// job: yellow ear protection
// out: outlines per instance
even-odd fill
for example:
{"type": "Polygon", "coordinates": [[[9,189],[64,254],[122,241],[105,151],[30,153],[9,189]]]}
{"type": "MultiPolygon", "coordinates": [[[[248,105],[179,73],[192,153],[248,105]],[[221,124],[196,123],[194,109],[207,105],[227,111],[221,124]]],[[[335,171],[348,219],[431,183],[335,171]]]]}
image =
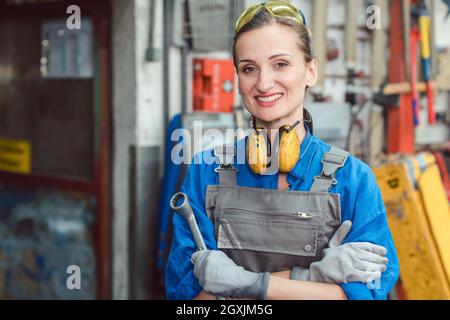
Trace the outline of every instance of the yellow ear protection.
{"type": "MultiPolygon", "coordinates": [[[[249,134],[247,141],[246,152],[247,162],[252,172],[256,174],[264,174],[270,165],[269,157],[271,156],[271,142],[269,137],[265,133],[263,128],[257,128],[255,119],[252,115],[252,129],[249,134]]],[[[300,152],[300,142],[296,130],[293,129],[303,121],[298,121],[291,126],[284,126],[280,128],[278,133],[279,141],[278,147],[276,151],[278,155],[277,159],[278,163],[278,171],[284,173],[290,172],[298,161],[300,152]]]]}
{"type": "Polygon", "coordinates": [[[262,174],[266,171],[270,164],[269,163],[268,158],[270,155],[271,148],[271,144],[266,142],[262,128],[257,128],[253,127],[250,131],[249,135],[247,139],[246,152],[247,163],[253,173],[258,174],[262,174]]]}

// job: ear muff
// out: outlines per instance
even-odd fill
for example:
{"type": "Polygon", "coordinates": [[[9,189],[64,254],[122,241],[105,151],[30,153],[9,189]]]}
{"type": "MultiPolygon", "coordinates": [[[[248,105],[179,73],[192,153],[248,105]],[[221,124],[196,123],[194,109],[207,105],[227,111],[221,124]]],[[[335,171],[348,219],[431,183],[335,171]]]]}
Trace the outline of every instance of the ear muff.
{"type": "Polygon", "coordinates": [[[294,167],[298,161],[300,152],[300,142],[296,130],[291,130],[294,128],[287,126],[283,126],[279,132],[279,139],[278,162],[279,172],[287,173],[291,171],[294,167]]]}
{"type": "MultiPolygon", "coordinates": [[[[271,155],[271,145],[270,138],[263,133],[263,128],[252,128],[247,139],[246,151],[247,163],[254,174],[261,174],[265,173],[270,165],[269,158],[271,155]]],[[[296,130],[292,130],[302,122],[298,121],[293,126],[283,126],[279,131],[279,143],[276,152],[278,155],[278,171],[284,173],[290,172],[296,164],[299,158],[300,150],[300,142],[296,130]]]]}
{"type": "Polygon", "coordinates": [[[267,136],[267,141],[262,131],[262,128],[256,128],[251,130],[247,139],[246,153],[247,163],[253,173],[258,174],[264,174],[269,166],[268,159],[270,155],[270,147],[271,145],[270,140],[267,136]]]}

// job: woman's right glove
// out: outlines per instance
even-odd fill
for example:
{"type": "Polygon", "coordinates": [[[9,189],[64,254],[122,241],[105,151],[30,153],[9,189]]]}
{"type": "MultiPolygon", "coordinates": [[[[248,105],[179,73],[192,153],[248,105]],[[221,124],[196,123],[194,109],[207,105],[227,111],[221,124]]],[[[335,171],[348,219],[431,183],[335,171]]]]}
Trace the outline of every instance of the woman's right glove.
{"type": "Polygon", "coordinates": [[[367,283],[381,278],[381,273],[385,271],[388,260],[385,256],[387,252],[385,247],[366,242],[353,242],[341,244],[346,237],[350,230],[352,225],[351,221],[347,220],[342,223],[329,242],[328,248],[323,250],[322,260],[312,263],[308,269],[300,267],[294,267],[291,272],[291,279],[297,280],[328,283],[335,283],[360,282],[367,283]]]}

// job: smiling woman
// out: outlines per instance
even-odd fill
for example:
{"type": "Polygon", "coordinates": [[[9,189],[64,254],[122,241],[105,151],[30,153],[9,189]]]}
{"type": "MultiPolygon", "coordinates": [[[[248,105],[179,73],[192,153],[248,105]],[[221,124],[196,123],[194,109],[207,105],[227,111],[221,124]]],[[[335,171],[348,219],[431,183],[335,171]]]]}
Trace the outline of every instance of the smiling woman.
{"type": "MultiPolygon", "coordinates": [[[[303,111],[303,102],[306,88],[314,85],[317,79],[317,62],[314,58],[310,62],[306,62],[305,55],[298,44],[299,40],[297,33],[288,26],[277,24],[269,24],[269,25],[241,33],[236,41],[235,50],[239,88],[239,92],[242,96],[243,102],[248,111],[256,118],[257,124],[267,129],[278,129],[282,124],[293,123],[298,119],[302,119],[303,111]]],[[[298,129],[300,136],[304,136],[304,127],[299,125],[298,129]]]]}
{"type": "MultiPolygon", "coordinates": [[[[313,134],[304,106],[304,99],[307,88],[316,84],[318,64],[311,51],[310,36],[304,16],[297,8],[285,1],[272,1],[252,6],[245,10],[237,21],[233,51],[240,92],[245,108],[252,114],[252,128],[248,136],[235,144],[233,149],[246,150],[246,163],[222,160],[235,154],[228,148],[218,148],[213,151],[220,165],[192,164],[181,190],[187,194],[206,244],[209,249],[197,252],[186,222],[174,215],[174,236],[166,270],[166,286],[168,299],[209,299],[215,295],[231,298],[274,299],[385,299],[398,278],[398,261],[386,218],[386,212],[374,175],[368,166],[345,151],[326,144],[313,134]]],[[[211,154],[211,149],[196,156],[201,158],[211,154]]]]}

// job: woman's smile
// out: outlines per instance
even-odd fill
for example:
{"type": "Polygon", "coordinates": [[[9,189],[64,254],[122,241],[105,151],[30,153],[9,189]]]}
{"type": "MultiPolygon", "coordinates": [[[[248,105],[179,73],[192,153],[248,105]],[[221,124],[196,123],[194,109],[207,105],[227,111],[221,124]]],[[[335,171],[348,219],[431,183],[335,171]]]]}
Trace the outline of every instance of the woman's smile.
{"type": "Polygon", "coordinates": [[[274,93],[276,94],[271,94],[259,95],[255,96],[255,99],[257,103],[260,107],[266,107],[264,108],[271,107],[272,107],[276,105],[280,102],[284,95],[285,94],[279,93],[274,93]]]}

